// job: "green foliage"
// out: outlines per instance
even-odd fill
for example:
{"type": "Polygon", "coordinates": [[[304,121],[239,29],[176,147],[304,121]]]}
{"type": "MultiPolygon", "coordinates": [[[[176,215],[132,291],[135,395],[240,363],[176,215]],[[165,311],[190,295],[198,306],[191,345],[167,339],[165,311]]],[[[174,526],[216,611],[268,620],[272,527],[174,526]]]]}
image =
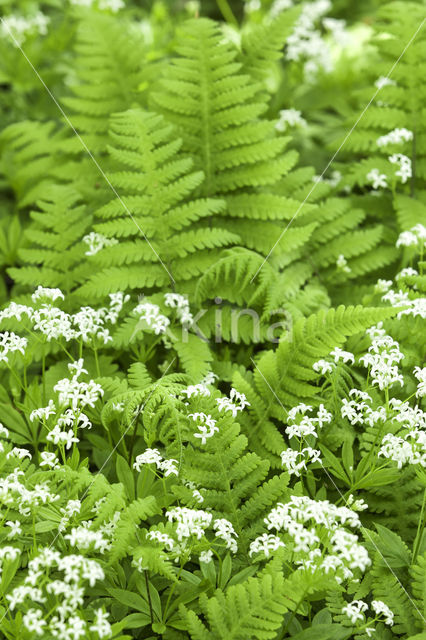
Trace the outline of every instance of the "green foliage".
{"type": "Polygon", "coordinates": [[[426,139],[423,77],[426,59],[423,1],[364,0],[358,3],[296,0],[194,2],[95,0],[3,1],[0,31],[0,442],[0,636],[10,640],[86,638],[192,640],[363,640],[424,639],[426,610],[425,335],[426,139]],[[405,127],[400,143],[377,144],[378,138],[405,127]],[[380,93],[370,102],[379,78],[380,93]]]}

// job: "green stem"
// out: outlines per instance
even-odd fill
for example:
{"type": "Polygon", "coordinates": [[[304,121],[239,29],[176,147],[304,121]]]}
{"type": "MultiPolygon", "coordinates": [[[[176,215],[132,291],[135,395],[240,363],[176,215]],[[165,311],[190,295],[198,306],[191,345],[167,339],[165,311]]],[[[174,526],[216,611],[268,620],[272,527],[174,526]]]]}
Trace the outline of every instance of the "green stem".
{"type": "Polygon", "coordinates": [[[148,602],[150,611],[151,625],[152,625],[154,621],[153,616],[153,612],[151,598],[149,586],[149,582],[147,572],[145,569],[144,573],[147,592],[148,602]]]}
{"type": "Polygon", "coordinates": [[[97,348],[94,346],[93,348],[95,360],[97,375],[98,377],[102,377],[101,376],[98,357],[97,348]]]}
{"type": "Polygon", "coordinates": [[[238,27],[238,22],[232,11],[230,6],[227,0],[216,0],[219,9],[222,15],[226,22],[233,25],[238,27]]]}
{"type": "Polygon", "coordinates": [[[425,523],[424,515],[426,504],[426,488],[424,491],[422,506],[419,520],[415,539],[413,545],[413,553],[412,564],[414,564],[418,553],[423,532],[425,523]]]}

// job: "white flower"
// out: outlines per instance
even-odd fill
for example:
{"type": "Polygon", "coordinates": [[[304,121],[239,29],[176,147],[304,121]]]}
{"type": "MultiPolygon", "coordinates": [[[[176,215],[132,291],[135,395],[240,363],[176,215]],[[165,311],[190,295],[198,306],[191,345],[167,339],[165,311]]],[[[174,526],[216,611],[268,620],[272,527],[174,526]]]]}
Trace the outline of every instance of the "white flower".
{"type": "Polygon", "coordinates": [[[189,399],[192,395],[197,396],[209,397],[210,396],[210,392],[208,388],[202,383],[201,383],[194,385],[190,385],[185,389],[181,392],[186,395],[189,399]]]}
{"type": "Polygon", "coordinates": [[[59,392],[59,404],[63,406],[70,406],[75,411],[80,407],[82,408],[86,406],[94,407],[96,402],[104,393],[104,391],[100,385],[91,380],[87,382],[78,381],[74,376],[71,381],[69,378],[60,379],[54,387],[54,391],[59,392]]]}
{"type": "Polygon", "coordinates": [[[335,347],[333,351],[329,352],[334,358],[334,362],[336,363],[341,359],[342,359],[344,363],[349,362],[354,363],[355,361],[354,355],[350,352],[345,351],[339,348],[340,347],[335,347]]]}
{"type": "Polygon", "coordinates": [[[383,188],[387,188],[387,178],[386,174],[381,174],[377,168],[373,168],[366,176],[367,181],[372,184],[373,189],[383,188]]]}
{"type": "Polygon", "coordinates": [[[337,259],[336,264],[337,268],[347,273],[350,273],[351,271],[350,267],[348,266],[347,261],[343,254],[340,254],[337,259]]]}
{"type": "Polygon", "coordinates": [[[22,448],[15,447],[7,454],[6,458],[8,459],[11,457],[18,457],[19,459],[23,459],[27,456],[30,460],[32,457],[31,453],[26,449],[22,448]]]}
{"type": "Polygon", "coordinates": [[[270,14],[271,18],[273,18],[277,16],[283,11],[293,6],[293,0],[274,0],[274,2],[270,10],[270,14]]]}
{"type": "Polygon", "coordinates": [[[422,397],[426,395],[426,367],[421,368],[416,365],[413,372],[419,383],[417,387],[416,397],[422,397]]]}
{"type": "Polygon", "coordinates": [[[226,547],[230,549],[232,553],[237,553],[237,544],[235,540],[232,536],[238,537],[235,531],[231,522],[224,518],[220,519],[216,519],[213,524],[213,528],[216,532],[216,537],[223,539],[226,543],[226,547]]]}
{"type": "Polygon", "coordinates": [[[254,540],[250,545],[249,556],[251,556],[255,553],[263,552],[267,558],[269,556],[271,551],[275,551],[281,547],[285,547],[285,545],[278,536],[271,534],[265,533],[254,540]]]}
{"type": "Polygon", "coordinates": [[[54,402],[50,399],[47,407],[44,407],[33,410],[30,415],[30,421],[33,421],[35,418],[47,420],[49,416],[55,414],[56,408],[54,402]]]}
{"type": "Polygon", "coordinates": [[[137,456],[133,465],[133,466],[139,473],[143,464],[155,464],[158,469],[164,472],[164,476],[167,477],[172,474],[178,475],[178,469],[176,465],[178,461],[174,459],[163,459],[158,449],[153,449],[147,448],[144,453],[137,456]]]}
{"type": "Polygon", "coordinates": [[[169,459],[161,461],[157,465],[157,467],[164,472],[164,476],[167,477],[172,474],[177,475],[178,475],[178,467],[175,465],[179,462],[178,461],[174,459],[169,459]]]}
{"type": "Polygon", "coordinates": [[[395,86],[396,82],[388,77],[380,76],[375,82],[375,86],[379,89],[381,89],[386,86],[395,86]]]}
{"type": "Polygon", "coordinates": [[[113,13],[117,13],[118,11],[126,6],[123,0],[99,0],[99,4],[98,5],[100,10],[109,10],[113,12],[113,13]]]}
{"type": "Polygon", "coordinates": [[[118,240],[114,238],[108,238],[99,233],[91,232],[82,238],[82,241],[89,246],[89,250],[85,252],[85,255],[90,256],[94,255],[104,248],[106,246],[112,246],[118,244],[118,240]]]}
{"type": "Polygon", "coordinates": [[[391,144],[399,144],[404,141],[409,141],[413,139],[413,133],[405,128],[396,128],[387,134],[382,136],[377,139],[376,143],[378,147],[382,147],[387,146],[391,144]]]}
{"type": "Polygon", "coordinates": [[[72,363],[68,363],[68,368],[70,372],[75,372],[73,376],[73,379],[78,379],[81,374],[83,373],[88,374],[87,370],[83,368],[84,362],[83,357],[72,363]]]}
{"type": "Polygon", "coordinates": [[[212,550],[208,550],[200,553],[199,559],[200,563],[204,563],[207,564],[211,562],[212,560],[213,555],[213,551],[212,550]]]}
{"type": "Polygon", "coordinates": [[[394,614],[390,609],[383,601],[377,600],[373,600],[371,604],[371,608],[375,611],[376,614],[381,615],[385,617],[384,623],[390,626],[394,625],[393,624],[394,614]]]}
{"type": "Polygon", "coordinates": [[[40,467],[46,467],[44,466],[50,467],[53,469],[59,469],[60,465],[59,466],[59,461],[54,452],[50,451],[41,451],[40,456],[41,460],[40,465],[40,467]]]}
{"type": "Polygon", "coordinates": [[[415,276],[419,275],[417,270],[414,269],[410,267],[409,267],[402,269],[397,275],[396,273],[395,280],[397,281],[402,278],[408,277],[415,276]]]}
{"type": "Polygon", "coordinates": [[[44,634],[43,628],[46,624],[46,620],[44,620],[42,610],[38,609],[30,608],[24,615],[22,621],[27,631],[35,633],[38,637],[44,634]]]}
{"type": "Polygon", "coordinates": [[[54,301],[58,298],[65,299],[63,294],[61,290],[57,288],[46,288],[39,285],[35,291],[31,296],[34,303],[41,298],[47,298],[54,301]]]}
{"type": "Polygon", "coordinates": [[[153,328],[156,335],[161,333],[165,333],[170,322],[169,318],[161,314],[158,305],[147,302],[144,302],[137,305],[134,309],[132,313],[139,315],[140,319],[141,320],[145,321],[149,328],[153,328]]]}
{"type": "Polygon", "coordinates": [[[22,17],[24,16],[14,15],[4,16],[0,25],[0,29],[4,36],[12,37],[11,41],[13,46],[18,47],[22,45],[28,35],[36,33],[43,35],[47,35],[47,26],[51,19],[46,15],[39,11],[32,16],[22,17]]]}
{"type": "Polygon", "coordinates": [[[8,362],[8,353],[19,351],[24,356],[28,341],[25,337],[20,337],[14,333],[6,331],[6,332],[0,334],[0,362],[3,361],[8,362]]]}
{"type": "Polygon", "coordinates": [[[162,461],[162,457],[158,449],[153,449],[147,448],[144,453],[137,456],[133,465],[133,466],[139,473],[141,470],[141,466],[144,464],[150,464],[154,463],[157,464],[162,461]]]}
{"type": "Polygon", "coordinates": [[[405,246],[416,246],[420,247],[425,244],[426,236],[426,228],[422,224],[418,224],[412,228],[408,231],[405,231],[400,234],[396,243],[396,247],[405,246]]]}
{"type": "Polygon", "coordinates": [[[312,365],[313,370],[324,375],[327,373],[331,373],[335,367],[335,365],[334,364],[323,359],[320,359],[312,365]]]}
{"type": "Polygon", "coordinates": [[[199,539],[203,537],[206,528],[210,526],[212,519],[212,514],[202,510],[196,510],[185,507],[176,507],[166,512],[166,516],[170,522],[177,521],[176,533],[179,542],[194,535],[199,539]]]}
{"type": "Polygon", "coordinates": [[[275,129],[283,133],[287,128],[287,126],[293,127],[295,126],[302,127],[306,127],[307,123],[305,119],[301,117],[301,112],[292,108],[291,109],[281,110],[279,113],[280,117],[279,121],[275,124],[275,129]]]}
{"type": "Polygon", "coordinates": [[[111,637],[112,633],[112,629],[110,624],[107,619],[110,615],[101,610],[103,609],[97,609],[95,615],[95,619],[94,624],[89,627],[89,630],[97,633],[100,638],[106,638],[111,637]]]}
{"type": "Polygon", "coordinates": [[[55,425],[55,427],[49,433],[46,437],[47,440],[52,442],[56,445],[60,444],[65,446],[66,449],[70,449],[73,443],[77,443],[80,441],[74,434],[73,430],[63,431],[60,429],[59,425],[55,425]]]}
{"type": "Polygon", "coordinates": [[[207,415],[203,413],[195,413],[193,414],[188,414],[188,417],[192,417],[194,421],[198,421],[202,423],[197,425],[197,429],[201,432],[199,433],[193,433],[194,437],[201,439],[201,443],[202,445],[206,444],[207,439],[213,436],[215,432],[220,431],[216,425],[216,420],[214,420],[210,414],[207,415]]]}
{"type": "Polygon", "coordinates": [[[361,600],[355,600],[342,608],[342,612],[346,614],[350,619],[352,624],[356,624],[357,620],[364,621],[364,616],[363,612],[367,610],[368,606],[366,603],[361,600]]]}
{"type": "Polygon", "coordinates": [[[21,534],[22,530],[21,523],[17,520],[13,522],[8,520],[5,524],[10,527],[10,531],[7,536],[9,538],[13,538],[21,534]]]}
{"type": "Polygon", "coordinates": [[[238,411],[242,411],[246,406],[250,406],[250,404],[243,393],[239,393],[235,388],[231,388],[230,394],[230,398],[223,397],[221,398],[217,398],[216,400],[218,407],[218,411],[220,412],[223,410],[231,412],[233,417],[237,416],[238,411]],[[232,402],[236,400],[238,404],[236,402],[232,402]]]}
{"type": "Polygon", "coordinates": [[[375,287],[375,292],[380,293],[386,293],[392,286],[393,282],[390,280],[379,279],[376,284],[375,287]]]}
{"type": "Polygon", "coordinates": [[[181,323],[185,325],[192,324],[193,320],[193,317],[189,309],[189,303],[187,297],[180,294],[174,293],[167,293],[164,295],[165,301],[165,305],[176,309],[177,315],[181,322],[181,323]]]}
{"type": "Polygon", "coordinates": [[[399,167],[398,171],[395,172],[395,176],[400,177],[403,184],[406,183],[408,178],[412,177],[412,172],[411,159],[406,156],[402,154],[394,154],[387,159],[393,164],[397,164],[399,167]]]}

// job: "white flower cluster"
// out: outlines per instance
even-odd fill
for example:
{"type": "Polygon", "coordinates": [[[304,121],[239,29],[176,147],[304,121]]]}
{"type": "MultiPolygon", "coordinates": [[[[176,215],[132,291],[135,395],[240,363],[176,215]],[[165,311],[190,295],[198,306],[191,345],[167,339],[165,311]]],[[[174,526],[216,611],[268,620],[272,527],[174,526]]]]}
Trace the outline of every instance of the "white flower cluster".
{"type": "Polygon", "coordinates": [[[410,267],[405,267],[407,268],[403,268],[400,272],[396,274],[395,279],[396,281],[409,277],[418,276],[419,274],[417,270],[410,267]]]}
{"type": "Polygon", "coordinates": [[[18,336],[13,332],[7,332],[0,333],[0,362],[9,362],[8,354],[18,351],[23,355],[25,355],[25,350],[27,346],[28,342],[26,338],[18,336]]]}
{"type": "Polygon", "coordinates": [[[238,411],[242,411],[246,406],[250,406],[250,404],[247,400],[245,394],[238,392],[235,388],[231,388],[230,395],[229,399],[228,397],[217,398],[216,401],[218,406],[218,410],[220,413],[223,409],[225,412],[230,411],[234,419],[237,415],[238,411]]]}
{"type": "Polygon", "coordinates": [[[214,420],[210,414],[206,415],[204,412],[199,412],[195,413],[188,414],[188,417],[192,417],[193,421],[201,423],[202,424],[197,424],[197,428],[201,433],[193,433],[194,437],[201,439],[201,444],[205,446],[207,439],[212,437],[214,433],[220,431],[216,425],[216,420],[214,420]]]}
{"type": "MultiPolygon", "coordinates": [[[[358,621],[365,622],[365,617],[364,613],[368,608],[368,604],[361,600],[355,600],[342,607],[342,613],[345,613],[348,617],[354,626],[358,621]]],[[[383,616],[383,623],[389,626],[392,626],[394,621],[394,614],[384,602],[379,600],[373,600],[371,604],[371,609],[375,612],[376,616],[375,619],[378,619],[379,616],[383,616]]],[[[370,638],[375,629],[372,627],[367,627],[365,630],[370,638]]]]}
{"type": "Polygon", "coordinates": [[[393,80],[389,78],[384,76],[380,76],[375,82],[375,85],[379,90],[386,86],[396,86],[396,82],[393,80]]]}
{"type": "MultiPolygon", "coordinates": [[[[103,388],[92,379],[88,382],[78,381],[79,376],[87,371],[84,367],[84,359],[80,359],[67,365],[72,375],[71,379],[65,378],[58,381],[53,390],[59,392],[58,404],[61,408],[61,414],[56,418],[56,423],[47,435],[46,439],[62,449],[70,449],[73,444],[77,444],[79,440],[76,435],[78,429],[91,428],[92,424],[87,416],[82,410],[86,406],[94,407],[96,402],[104,393],[103,388]]],[[[49,404],[45,407],[37,408],[30,413],[30,421],[38,420],[45,421],[58,411],[53,400],[49,400],[49,404]]],[[[51,468],[57,468],[57,461],[55,453],[44,451],[41,455],[41,466],[45,465],[51,468]]]]}
{"type": "Polygon", "coordinates": [[[184,485],[192,491],[192,495],[196,502],[200,503],[204,502],[204,498],[200,492],[197,488],[194,482],[190,481],[186,481],[185,480],[184,485]]]}
{"type": "Polygon", "coordinates": [[[177,465],[178,461],[174,459],[163,459],[158,449],[147,448],[144,453],[137,456],[133,465],[133,468],[140,472],[143,464],[155,464],[158,470],[160,470],[164,473],[164,477],[167,477],[172,474],[178,475],[178,469],[177,465]]]}
{"type": "Polygon", "coordinates": [[[280,132],[284,132],[289,127],[306,127],[307,123],[305,119],[301,116],[301,112],[295,109],[291,108],[292,109],[280,110],[279,115],[279,119],[275,126],[275,129],[280,132]]]}
{"type": "Polygon", "coordinates": [[[176,523],[174,530],[177,540],[167,534],[155,529],[148,532],[147,537],[160,543],[179,556],[186,550],[191,547],[191,540],[194,535],[197,540],[201,540],[205,535],[207,529],[212,528],[215,533],[215,537],[224,541],[226,546],[233,553],[237,553],[238,547],[235,538],[238,537],[231,523],[226,519],[214,519],[210,512],[182,507],[176,507],[166,512],[169,523],[176,523]]]}
{"type": "Polygon", "coordinates": [[[394,413],[392,417],[392,423],[396,424],[400,435],[398,436],[393,433],[388,433],[383,437],[380,450],[378,455],[392,460],[396,462],[399,468],[406,464],[419,464],[423,467],[426,467],[426,413],[417,406],[411,408],[408,402],[403,402],[399,399],[391,398],[389,403],[394,413]]]}
{"type": "Polygon", "coordinates": [[[271,18],[274,18],[278,16],[281,12],[290,8],[293,6],[293,0],[274,0],[270,10],[270,14],[271,18]]]}
{"type": "Polygon", "coordinates": [[[85,252],[85,255],[92,256],[96,254],[100,251],[107,246],[113,246],[118,244],[118,240],[114,238],[109,238],[99,233],[91,232],[82,238],[82,241],[89,246],[89,250],[85,252]]]}
{"type": "MultiPolygon", "coordinates": [[[[79,359],[77,362],[68,364],[69,371],[76,371],[71,379],[65,378],[58,381],[54,387],[54,391],[59,392],[59,404],[63,407],[71,407],[75,412],[87,406],[94,408],[96,401],[105,393],[100,385],[92,380],[88,382],[79,381],[78,378],[83,373],[88,373],[82,367],[83,363],[83,359],[79,359]]],[[[70,412],[69,416],[75,417],[70,412]]],[[[83,426],[88,426],[86,422],[83,426]]]]}
{"type": "Polygon", "coordinates": [[[81,507],[81,501],[77,499],[68,500],[66,506],[60,508],[60,510],[62,517],[58,526],[58,531],[63,532],[67,527],[74,516],[80,513],[81,507]]]}
{"type": "MultiPolygon", "coordinates": [[[[87,342],[91,339],[96,337],[105,344],[112,340],[108,329],[104,326],[106,322],[115,323],[124,304],[131,297],[120,292],[109,294],[110,305],[96,310],[90,307],[83,307],[75,314],[69,314],[49,303],[44,302],[37,308],[11,302],[7,307],[0,312],[0,322],[5,318],[15,318],[21,321],[24,313],[30,321],[34,329],[39,331],[45,335],[48,342],[54,339],[65,338],[66,341],[82,338],[83,342],[87,342]]],[[[39,286],[32,296],[34,304],[46,298],[52,301],[58,298],[65,298],[59,289],[51,289],[39,286]]]]}
{"type": "Polygon", "coordinates": [[[419,383],[417,386],[416,397],[424,397],[426,394],[426,367],[421,368],[418,366],[416,366],[413,372],[419,383]]]}
{"type": "Polygon", "coordinates": [[[96,4],[100,10],[112,11],[110,12],[116,13],[125,7],[125,4],[123,0],[98,0],[96,3],[96,0],[70,0],[70,4],[76,6],[80,6],[90,8],[96,4]]]}
{"type": "Polygon", "coordinates": [[[28,572],[23,584],[16,587],[7,596],[10,610],[17,608],[22,611],[29,602],[31,605],[23,616],[23,624],[27,630],[39,636],[48,635],[61,640],[77,640],[88,637],[88,631],[96,633],[98,638],[108,638],[112,636],[112,630],[107,620],[108,615],[100,609],[96,610],[94,624],[90,625],[83,617],[84,607],[85,582],[91,587],[105,578],[103,568],[94,560],[77,554],[65,555],[51,548],[38,549],[37,555],[28,562],[28,572]],[[49,611],[51,617],[46,616],[38,605],[42,605],[50,601],[52,594],[56,600],[56,606],[49,611]],[[63,573],[63,578],[57,577],[57,573],[63,573]],[[49,577],[51,571],[55,578],[49,577]]]}
{"type": "Polygon", "coordinates": [[[61,499],[58,494],[52,493],[47,483],[37,483],[32,487],[27,486],[28,482],[25,478],[25,473],[16,467],[11,473],[0,479],[0,498],[3,504],[18,511],[21,516],[26,517],[30,517],[41,505],[50,504],[61,499]]]}
{"type": "Polygon", "coordinates": [[[307,469],[306,463],[308,462],[313,463],[322,460],[320,459],[321,451],[309,447],[305,447],[301,451],[297,451],[290,448],[280,453],[283,466],[285,467],[290,475],[295,475],[300,478],[301,472],[307,469]],[[299,457],[300,461],[298,462],[299,457]]]}
{"type": "Polygon", "coordinates": [[[320,404],[318,408],[316,417],[311,417],[306,415],[307,411],[312,411],[312,406],[301,403],[290,409],[287,415],[287,426],[285,431],[289,438],[295,437],[300,438],[305,438],[308,436],[318,437],[317,428],[322,428],[325,423],[330,423],[332,419],[332,414],[327,412],[323,404],[320,404]]]}
{"type": "Polygon", "coordinates": [[[352,399],[350,400],[343,398],[341,402],[341,414],[342,418],[347,418],[352,425],[368,423],[371,426],[381,419],[386,420],[386,412],[383,406],[374,411],[368,406],[367,402],[372,402],[372,400],[368,393],[352,388],[349,393],[352,399]]]}
{"type": "Polygon", "coordinates": [[[402,315],[406,315],[419,316],[424,319],[426,318],[426,297],[420,297],[411,299],[408,292],[403,292],[402,290],[396,291],[390,289],[387,293],[382,296],[382,300],[390,303],[394,307],[399,307],[403,306],[408,307],[397,314],[397,318],[400,319],[402,315]]]}
{"type": "Polygon", "coordinates": [[[404,381],[402,376],[398,370],[398,364],[404,357],[399,348],[399,344],[390,337],[386,335],[384,330],[380,326],[376,326],[366,332],[370,335],[372,343],[366,354],[359,359],[360,363],[365,367],[370,369],[369,375],[371,376],[373,385],[378,385],[379,389],[383,390],[392,386],[393,384],[398,383],[403,387],[404,381]]]}
{"type": "Polygon", "coordinates": [[[337,347],[336,347],[329,353],[334,357],[334,361],[336,364],[341,360],[345,363],[350,362],[353,364],[355,361],[354,354],[350,352],[342,350],[341,348],[337,347]]]}
{"type": "Polygon", "coordinates": [[[385,135],[379,137],[376,141],[377,147],[384,147],[393,144],[399,144],[405,141],[411,141],[413,138],[413,132],[408,130],[405,128],[396,128],[385,135]]]}
{"type": "Polygon", "coordinates": [[[348,265],[347,261],[344,255],[340,254],[337,259],[336,264],[337,268],[342,271],[346,273],[350,273],[351,269],[348,265]]]}
{"type": "Polygon", "coordinates": [[[155,334],[165,333],[170,323],[169,319],[161,313],[158,305],[148,302],[139,303],[134,309],[132,313],[139,315],[139,319],[145,321],[148,326],[154,329],[155,334]]]}
{"type": "MultiPolygon", "coordinates": [[[[346,507],[338,507],[326,500],[322,501],[313,500],[305,496],[292,496],[290,501],[286,504],[280,503],[269,514],[265,520],[268,530],[275,529],[279,532],[283,531],[290,537],[294,553],[303,555],[295,562],[303,568],[313,571],[321,570],[327,573],[334,571],[336,581],[340,583],[345,579],[352,579],[354,575],[353,570],[358,569],[364,571],[371,563],[366,549],[358,543],[358,537],[345,529],[348,526],[356,529],[361,525],[358,514],[354,511],[346,507]],[[308,558],[302,558],[307,554],[308,558]]],[[[281,546],[276,539],[271,539],[269,545],[266,536],[261,536],[251,543],[249,554],[252,555],[267,548],[268,552],[281,546]]]]}
{"type": "MultiPolygon", "coordinates": [[[[305,75],[312,77],[321,69],[328,73],[333,70],[330,48],[322,37],[319,30],[315,28],[315,23],[327,12],[332,8],[330,0],[315,0],[311,2],[304,3],[301,13],[296,23],[292,34],[287,38],[286,45],[286,59],[297,61],[304,59],[306,61],[304,65],[305,75]]],[[[335,38],[337,37],[342,44],[342,25],[341,21],[332,21],[327,18],[327,22],[322,21],[324,27],[330,31],[335,38]]]]}
{"type": "Polygon", "coordinates": [[[387,175],[380,173],[379,169],[373,167],[366,176],[367,181],[372,184],[373,189],[377,190],[379,188],[385,188],[388,186],[387,181],[387,175]]]}
{"type": "Polygon", "coordinates": [[[335,369],[335,364],[323,359],[320,359],[313,364],[312,367],[315,372],[320,373],[323,375],[330,373],[335,369]]]}
{"type": "Polygon", "coordinates": [[[195,385],[190,385],[185,389],[181,392],[189,398],[199,396],[206,397],[211,396],[210,391],[206,385],[202,383],[199,383],[195,385]]]}
{"type": "Polygon", "coordinates": [[[390,163],[398,165],[398,169],[395,173],[395,177],[400,177],[403,184],[407,182],[408,178],[412,177],[412,167],[411,160],[408,156],[398,153],[400,154],[394,154],[388,158],[390,163]]]}
{"type": "Polygon", "coordinates": [[[21,47],[28,35],[38,34],[43,36],[47,34],[47,27],[50,21],[50,17],[39,11],[32,16],[23,17],[25,16],[14,15],[4,16],[2,19],[0,27],[0,31],[4,37],[11,38],[13,46],[21,47]]]}
{"type": "Polygon", "coordinates": [[[424,248],[426,245],[426,228],[423,224],[419,223],[413,227],[408,231],[402,232],[399,236],[396,243],[396,247],[398,248],[402,246],[414,246],[420,249],[424,248]]]}
{"type": "MultiPolygon", "coordinates": [[[[315,183],[322,183],[330,185],[332,187],[336,187],[340,182],[342,178],[341,172],[337,170],[331,171],[330,177],[325,178],[321,175],[314,175],[311,180],[315,183]]],[[[346,190],[349,187],[345,187],[346,190]]]]}
{"type": "Polygon", "coordinates": [[[172,308],[175,308],[178,317],[182,325],[191,325],[193,322],[193,317],[190,312],[188,299],[183,295],[175,293],[167,293],[164,295],[165,301],[165,305],[172,308]]]}
{"type": "Polygon", "coordinates": [[[31,297],[34,303],[43,298],[54,301],[59,298],[63,300],[65,299],[64,295],[59,288],[47,288],[39,285],[31,297]]]}

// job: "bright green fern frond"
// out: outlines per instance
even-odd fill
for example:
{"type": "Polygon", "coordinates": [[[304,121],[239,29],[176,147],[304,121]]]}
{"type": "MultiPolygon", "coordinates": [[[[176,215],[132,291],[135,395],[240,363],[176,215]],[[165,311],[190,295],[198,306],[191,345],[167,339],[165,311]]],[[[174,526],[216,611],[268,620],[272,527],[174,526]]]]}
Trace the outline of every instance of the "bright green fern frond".
{"type": "MultiPolygon", "coordinates": [[[[196,253],[198,260],[210,256],[210,249],[237,242],[238,236],[225,230],[208,228],[208,218],[224,206],[223,202],[209,198],[191,199],[192,193],[202,182],[203,175],[201,171],[190,172],[192,161],[179,155],[180,141],[175,142],[171,128],[161,116],[139,110],[131,110],[112,116],[110,133],[114,146],[108,147],[117,167],[124,166],[130,170],[108,174],[111,183],[120,190],[120,197],[113,200],[94,213],[97,218],[104,221],[94,225],[95,231],[109,238],[119,239],[123,236],[133,241],[105,248],[100,257],[93,256],[93,263],[108,267],[100,269],[80,291],[92,295],[99,295],[129,288],[139,288],[165,285],[169,282],[181,260],[196,253]],[[146,261],[156,262],[147,268],[146,261]]],[[[183,280],[182,271],[178,269],[179,280],[183,280]]]]}
{"type": "Polygon", "coordinates": [[[228,588],[225,593],[218,589],[213,597],[209,598],[203,594],[199,600],[202,613],[206,622],[202,622],[196,613],[181,605],[180,612],[187,624],[190,637],[194,640],[246,640],[250,638],[262,640],[272,639],[276,637],[277,629],[281,626],[284,613],[288,610],[288,602],[285,597],[284,586],[284,579],[282,573],[278,571],[274,573],[267,573],[255,578],[250,578],[242,584],[234,585],[228,588]]]}

